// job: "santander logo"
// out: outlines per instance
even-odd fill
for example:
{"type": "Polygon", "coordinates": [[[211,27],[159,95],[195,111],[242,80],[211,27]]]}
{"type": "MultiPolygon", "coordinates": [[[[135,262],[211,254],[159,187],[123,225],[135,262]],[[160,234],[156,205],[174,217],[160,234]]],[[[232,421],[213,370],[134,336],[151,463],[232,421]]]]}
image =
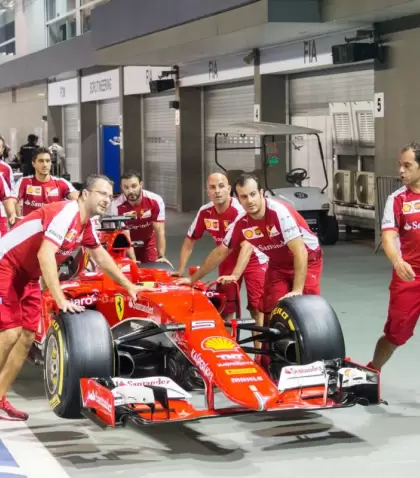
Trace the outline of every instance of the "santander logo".
{"type": "Polygon", "coordinates": [[[289,375],[298,376],[308,374],[324,373],[324,368],[321,364],[319,365],[312,364],[307,366],[291,367],[285,367],[284,372],[285,374],[289,375]]]}

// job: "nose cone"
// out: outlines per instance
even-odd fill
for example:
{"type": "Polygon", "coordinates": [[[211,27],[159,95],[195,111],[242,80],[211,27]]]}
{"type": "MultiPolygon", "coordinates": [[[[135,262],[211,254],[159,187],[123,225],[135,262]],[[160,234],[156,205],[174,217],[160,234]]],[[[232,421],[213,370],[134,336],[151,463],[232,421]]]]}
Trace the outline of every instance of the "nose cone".
{"type": "Polygon", "coordinates": [[[214,336],[198,342],[192,351],[192,359],[200,371],[214,382],[227,398],[233,402],[248,409],[260,411],[266,410],[274,406],[278,399],[279,393],[276,386],[266,372],[247,355],[231,338],[220,336],[214,336]]]}

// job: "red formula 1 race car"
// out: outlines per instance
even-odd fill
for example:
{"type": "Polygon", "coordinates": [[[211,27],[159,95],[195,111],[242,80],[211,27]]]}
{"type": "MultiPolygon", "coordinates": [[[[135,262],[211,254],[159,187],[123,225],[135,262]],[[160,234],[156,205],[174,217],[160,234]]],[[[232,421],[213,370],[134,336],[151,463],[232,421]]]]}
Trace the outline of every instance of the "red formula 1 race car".
{"type": "Polygon", "coordinates": [[[210,286],[199,284],[194,287],[176,285],[166,264],[137,264],[124,257],[131,242],[123,230],[117,227],[113,230],[101,231],[104,245],[133,282],[150,286],[152,290],[139,294],[136,301],[132,300],[98,268],[87,270],[81,266],[73,276],[62,282],[62,287],[68,297],[87,308],[80,314],[60,313],[48,291],[43,293],[43,319],[37,338],[38,361],[43,363],[45,387],[50,406],[59,417],[70,419],[86,417],[103,427],[123,425],[128,419],[140,424],[147,424],[189,420],[256,412],[280,411],[292,409],[332,409],[352,406],[357,404],[372,405],[380,403],[379,374],[346,358],[344,341],[339,321],[334,311],[322,297],[304,296],[285,299],[273,310],[269,327],[257,327],[251,318],[225,322],[221,315],[225,299],[210,286]],[[205,403],[200,408],[192,403],[192,390],[205,387],[205,403]],[[217,387],[233,405],[216,409],[214,397],[217,387]],[[265,370],[252,357],[260,352],[270,356],[269,370],[265,370]],[[250,346],[256,338],[267,344],[263,352],[250,346]]]}

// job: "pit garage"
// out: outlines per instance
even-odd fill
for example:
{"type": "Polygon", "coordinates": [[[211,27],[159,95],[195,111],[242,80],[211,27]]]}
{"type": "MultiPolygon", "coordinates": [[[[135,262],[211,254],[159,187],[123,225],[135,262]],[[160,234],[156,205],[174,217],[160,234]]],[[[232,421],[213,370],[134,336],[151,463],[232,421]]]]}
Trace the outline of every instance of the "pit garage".
{"type": "MultiPolygon", "coordinates": [[[[381,473],[385,476],[403,473],[407,476],[416,476],[419,465],[417,442],[420,438],[419,409],[420,378],[417,372],[417,351],[420,344],[418,336],[394,356],[382,374],[382,397],[389,404],[369,407],[358,406],[341,410],[288,412],[281,414],[267,413],[162,425],[103,430],[88,420],[61,420],[53,413],[46,398],[41,369],[30,365],[26,366],[7,397],[14,405],[31,413],[27,423],[0,421],[0,476],[44,477],[46,469],[57,477],[100,477],[144,475],[181,477],[248,476],[310,476],[316,478],[339,475],[345,478],[381,473]]],[[[388,285],[390,266],[382,253],[373,254],[371,243],[358,242],[350,243],[340,242],[333,246],[324,248],[325,262],[322,289],[323,296],[333,307],[339,317],[345,338],[347,355],[357,362],[365,365],[371,358],[376,341],[381,334],[387,311],[388,285]]],[[[193,218],[192,214],[177,214],[169,211],[167,227],[171,240],[168,244],[168,258],[176,264],[185,232],[193,218]]],[[[189,264],[199,264],[213,246],[210,239],[205,237],[197,244],[189,264]]],[[[216,392],[216,405],[221,406],[227,402],[216,392]]],[[[194,391],[194,401],[202,403],[203,395],[194,391]]],[[[242,306],[245,311],[247,297],[242,293],[242,306]]],[[[218,277],[213,273],[208,280],[218,277]]]]}

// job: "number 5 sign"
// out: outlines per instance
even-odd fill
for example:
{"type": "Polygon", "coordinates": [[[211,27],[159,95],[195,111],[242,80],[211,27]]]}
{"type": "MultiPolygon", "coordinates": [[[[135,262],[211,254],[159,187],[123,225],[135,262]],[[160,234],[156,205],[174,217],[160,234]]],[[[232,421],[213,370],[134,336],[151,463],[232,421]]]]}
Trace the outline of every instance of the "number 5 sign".
{"type": "Polygon", "coordinates": [[[377,117],[384,117],[384,93],[375,93],[374,98],[374,116],[377,117]]]}

